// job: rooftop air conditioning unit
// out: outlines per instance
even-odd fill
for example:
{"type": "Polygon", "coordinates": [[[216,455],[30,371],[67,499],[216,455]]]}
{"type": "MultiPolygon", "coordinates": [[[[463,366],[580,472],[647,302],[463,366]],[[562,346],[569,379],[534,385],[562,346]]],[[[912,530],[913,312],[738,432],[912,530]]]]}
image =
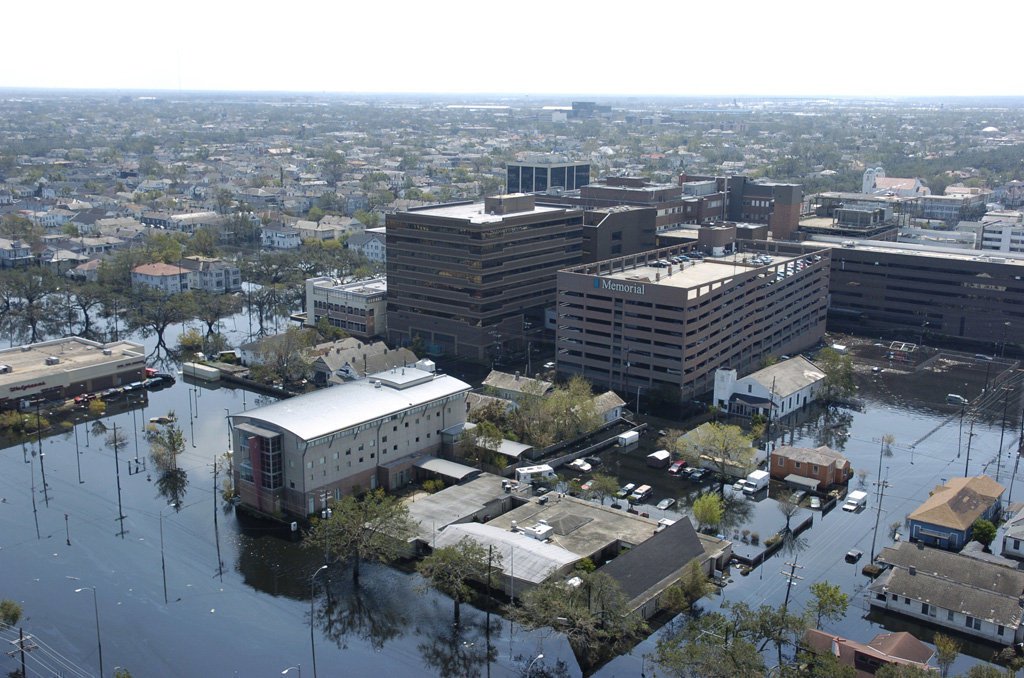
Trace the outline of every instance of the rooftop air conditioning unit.
{"type": "Polygon", "coordinates": [[[50,366],[59,364],[60,360],[58,356],[48,356],[45,361],[46,365],[50,366]]]}

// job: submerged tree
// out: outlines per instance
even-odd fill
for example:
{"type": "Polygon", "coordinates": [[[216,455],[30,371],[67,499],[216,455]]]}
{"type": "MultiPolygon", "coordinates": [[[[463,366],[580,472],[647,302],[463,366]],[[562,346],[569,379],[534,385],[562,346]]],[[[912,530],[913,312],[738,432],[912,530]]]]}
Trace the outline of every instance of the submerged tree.
{"type": "Polygon", "coordinates": [[[437,548],[417,565],[417,569],[425,578],[429,585],[451,598],[454,604],[454,625],[458,626],[461,620],[460,611],[460,603],[472,601],[475,594],[470,582],[489,583],[491,568],[495,566],[500,567],[500,555],[489,558],[488,549],[469,537],[464,537],[454,545],[437,548]]]}
{"type": "Polygon", "coordinates": [[[177,457],[185,450],[185,441],[183,433],[176,424],[174,412],[170,411],[167,416],[168,424],[151,424],[147,429],[146,436],[150,446],[150,455],[158,473],[156,484],[159,494],[179,509],[189,483],[187,472],[178,466],[177,457]]]}
{"type": "Polygon", "coordinates": [[[409,510],[405,503],[381,489],[376,489],[360,497],[348,495],[337,501],[331,503],[331,515],[325,519],[314,518],[305,543],[307,547],[326,552],[339,562],[352,562],[353,583],[359,584],[360,563],[367,560],[388,563],[400,557],[406,547],[406,540],[415,533],[415,525],[409,515],[409,510]]]}

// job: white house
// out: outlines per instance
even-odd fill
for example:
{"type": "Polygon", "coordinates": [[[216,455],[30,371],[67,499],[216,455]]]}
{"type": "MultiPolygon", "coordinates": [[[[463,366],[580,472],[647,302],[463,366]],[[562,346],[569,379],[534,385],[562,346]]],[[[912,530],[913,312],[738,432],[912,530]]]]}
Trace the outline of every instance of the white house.
{"type": "Polygon", "coordinates": [[[280,226],[266,226],[261,229],[261,246],[277,249],[298,249],[301,245],[301,237],[299,231],[293,228],[280,226]]]}
{"type": "Polygon", "coordinates": [[[724,411],[741,416],[759,414],[777,419],[797,410],[814,401],[823,384],[825,376],[821,370],[801,355],[777,363],[739,379],[736,370],[727,368],[717,370],[715,375],[714,404],[724,411]]]}
{"type": "Polygon", "coordinates": [[[368,229],[361,233],[352,234],[347,240],[346,245],[349,249],[357,251],[370,261],[382,263],[386,263],[386,239],[383,227],[378,229],[368,229]]]}
{"type": "Polygon", "coordinates": [[[189,289],[189,270],[178,266],[159,262],[157,263],[143,264],[132,269],[131,278],[133,287],[139,285],[150,287],[161,291],[167,294],[175,294],[189,289]]]}
{"type": "Polygon", "coordinates": [[[877,560],[889,568],[868,587],[868,599],[871,607],[896,613],[1002,645],[1010,645],[1024,640],[1024,629],[1021,625],[1022,613],[1020,601],[1024,586],[1024,571],[950,552],[908,542],[899,542],[895,546],[885,548],[877,560]]]}

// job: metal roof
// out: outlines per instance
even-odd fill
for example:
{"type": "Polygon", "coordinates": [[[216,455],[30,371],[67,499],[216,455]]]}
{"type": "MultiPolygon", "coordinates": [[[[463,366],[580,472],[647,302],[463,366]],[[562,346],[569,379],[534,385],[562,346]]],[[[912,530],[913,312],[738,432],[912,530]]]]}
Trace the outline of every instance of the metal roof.
{"type": "Polygon", "coordinates": [[[429,472],[436,473],[455,480],[460,481],[469,476],[480,473],[480,470],[473,467],[442,459],[430,456],[427,456],[416,462],[414,466],[429,472]]]}
{"type": "Polygon", "coordinates": [[[493,546],[496,554],[500,554],[502,571],[506,575],[522,581],[539,584],[556,570],[579,560],[578,556],[561,547],[537,540],[520,532],[512,532],[488,525],[473,523],[449,525],[435,537],[436,547],[452,546],[456,544],[465,536],[485,546],[493,546]]]}
{"type": "Polygon", "coordinates": [[[281,401],[259,408],[231,415],[232,421],[249,419],[293,433],[300,439],[308,441],[439,399],[469,391],[471,385],[447,375],[437,375],[432,380],[400,389],[392,388],[385,385],[377,386],[369,379],[341,384],[281,401]]]}

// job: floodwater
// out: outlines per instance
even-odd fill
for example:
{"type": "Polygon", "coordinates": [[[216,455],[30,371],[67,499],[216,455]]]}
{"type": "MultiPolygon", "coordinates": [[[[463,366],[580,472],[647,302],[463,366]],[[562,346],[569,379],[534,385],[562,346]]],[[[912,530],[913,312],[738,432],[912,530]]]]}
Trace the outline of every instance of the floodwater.
{"type": "MultiPolygon", "coordinates": [[[[563,636],[526,632],[495,616],[488,627],[485,613],[464,605],[462,630],[453,630],[451,601],[423,588],[419,576],[390,567],[366,565],[361,588],[353,589],[347,571],[325,571],[310,581],[322,561],[272,524],[237,517],[220,501],[212,467],[228,445],[227,415],[270,400],[232,388],[190,384],[179,378],[174,387],[150,393],[145,404],[103,418],[128,436],[117,456],[81,424],[72,432],[43,439],[46,490],[33,444],[0,449],[0,597],[17,599],[25,609],[21,625],[40,647],[25,657],[33,675],[99,675],[100,639],[105,676],[121,665],[137,676],[277,676],[294,665],[313,676],[313,646],[319,676],[377,673],[450,676],[517,675],[540,653],[536,666],[565,661],[570,676],[581,674],[563,636]],[[137,474],[133,458],[149,456],[140,432],[148,418],[174,411],[189,443],[178,464],[187,472],[188,484],[179,506],[171,508],[157,491],[152,464],[137,474]],[[314,625],[310,639],[311,599],[314,625]]],[[[841,584],[852,599],[847,619],[825,628],[862,641],[908,622],[895,616],[869,617],[860,568],[870,554],[878,499],[875,494],[882,434],[893,433],[892,455],[881,459],[882,476],[887,481],[875,551],[891,543],[889,525],[901,522],[941,480],[963,474],[970,440],[970,474],[986,469],[1023,500],[1024,487],[1010,476],[1016,459],[1020,385],[1009,395],[1002,456],[998,455],[1004,392],[991,388],[972,427],[969,413],[961,428],[961,408],[945,404],[945,393],[956,392],[973,399],[1002,370],[970,361],[938,363],[936,370],[912,374],[859,372],[863,408],[832,416],[827,433],[821,420],[793,424],[778,433],[790,444],[814,446],[827,439],[867,473],[868,507],[864,512],[818,514],[807,533],[808,549],[797,556],[803,578],[792,591],[791,606],[806,604],[809,584],[822,579],[841,584]],[[843,554],[856,547],[866,555],[858,566],[844,563],[843,554]]],[[[781,604],[787,584],[780,575],[785,557],[776,556],[744,578],[738,575],[709,606],[725,601],[781,604]]],[[[599,671],[598,676],[639,675],[648,663],[657,634],[599,671]]],[[[963,650],[986,659],[992,648],[967,644],[963,650]]],[[[0,654],[0,671],[16,669],[16,660],[0,654]]],[[[954,669],[958,671],[977,661],[965,655],[954,669]]],[[[248,323],[242,318],[227,321],[229,330],[248,323]]],[[[5,629],[0,638],[9,642],[16,633],[5,629]]],[[[631,473],[627,462],[617,473],[631,473]]]]}
{"type": "MultiPolygon", "coordinates": [[[[821,416],[804,422],[785,422],[775,442],[810,447],[828,443],[850,458],[854,470],[867,472],[864,487],[855,476],[849,489],[865,489],[870,493],[866,509],[854,514],[835,509],[823,516],[816,510],[814,526],[802,534],[808,546],[796,558],[798,580],[791,591],[790,607],[800,609],[810,600],[809,584],[825,580],[840,585],[851,601],[846,618],[839,622],[823,624],[825,630],[864,642],[881,632],[907,630],[929,643],[936,629],[915,623],[912,618],[870,612],[864,589],[870,580],[859,572],[872,553],[892,544],[891,526],[905,532],[905,517],[928,497],[929,491],[949,478],[986,472],[1008,488],[1003,500],[1024,501],[1024,467],[1015,474],[1022,403],[1021,373],[1010,363],[1001,364],[953,356],[935,361],[931,369],[908,372],[884,369],[879,374],[860,366],[856,374],[860,409],[842,409],[831,417],[828,428],[821,416]],[[945,403],[947,393],[959,393],[972,400],[971,409],[945,403]],[[882,435],[894,435],[891,456],[880,455],[882,435]],[[865,554],[859,563],[849,564],[843,559],[847,551],[856,548],[865,554]],[[879,507],[879,468],[887,486],[879,507]],[[1002,425],[1005,404],[1006,424],[1002,425]]],[[[776,555],[745,577],[733,572],[733,580],[717,596],[704,601],[710,609],[730,601],[744,601],[754,607],[764,603],[780,606],[784,601],[792,556],[776,555]]],[[[640,672],[655,648],[655,639],[671,630],[667,627],[639,645],[629,656],[620,657],[605,667],[603,675],[624,675],[640,672]]],[[[959,673],[981,660],[989,660],[998,648],[958,635],[963,647],[952,673],[959,673]]]]}
{"type": "MultiPolygon", "coordinates": [[[[314,646],[318,676],[366,674],[468,676],[515,676],[540,653],[545,655],[535,666],[567,662],[569,675],[580,675],[570,649],[562,636],[527,632],[493,615],[463,605],[462,629],[452,629],[452,602],[423,586],[419,575],[377,565],[364,565],[361,588],[353,589],[349,572],[328,570],[309,580],[323,561],[271,524],[239,518],[220,499],[212,467],[229,446],[226,414],[253,407],[268,399],[232,388],[190,384],[180,378],[173,387],[149,393],[148,399],[102,419],[128,437],[116,454],[82,422],[74,431],[42,439],[43,465],[34,443],[0,449],[0,598],[16,599],[25,610],[20,624],[40,648],[25,654],[30,675],[99,676],[100,654],[106,677],[121,665],[137,676],[280,676],[283,670],[300,665],[304,674],[312,677],[314,646]],[[189,480],[178,507],[169,506],[157,490],[152,462],[143,470],[133,460],[148,458],[148,446],[140,433],[147,419],[174,411],[188,443],[178,462],[189,480]],[[311,591],[314,628],[310,631],[311,591]]],[[[0,654],[0,671],[16,669],[16,659],[0,654]]],[[[2,644],[17,637],[16,629],[0,630],[2,644]]]]}

